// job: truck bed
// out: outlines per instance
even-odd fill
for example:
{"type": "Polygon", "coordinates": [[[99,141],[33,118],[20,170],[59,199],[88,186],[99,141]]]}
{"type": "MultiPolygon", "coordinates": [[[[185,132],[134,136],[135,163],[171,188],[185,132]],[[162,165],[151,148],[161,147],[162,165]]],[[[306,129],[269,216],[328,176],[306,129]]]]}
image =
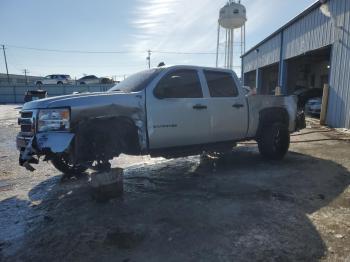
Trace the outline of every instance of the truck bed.
{"type": "Polygon", "coordinates": [[[259,123],[259,115],[261,111],[266,108],[283,108],[287,110],[289,115],[289,128],[290,132],[294,132],[296,127],[297,103],[297,96],[283,96],[261,95],[257,95],[255,96],[247,96],[249,111],[249,124],[248,128],[247,137],[255,137],[258,129],[259,123]]]}

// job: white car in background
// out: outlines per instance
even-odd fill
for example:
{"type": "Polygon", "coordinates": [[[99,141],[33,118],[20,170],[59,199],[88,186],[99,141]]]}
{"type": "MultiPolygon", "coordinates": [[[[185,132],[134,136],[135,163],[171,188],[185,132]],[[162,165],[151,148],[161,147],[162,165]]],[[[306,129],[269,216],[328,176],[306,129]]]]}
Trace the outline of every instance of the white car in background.
{"type": "Polygon", "coordinates": [[[49,75],[41,79],[36,81],[35,83],[37,86],[46,85],[66,85],[73,84],[73,81],[69,75],[49,75]]]}

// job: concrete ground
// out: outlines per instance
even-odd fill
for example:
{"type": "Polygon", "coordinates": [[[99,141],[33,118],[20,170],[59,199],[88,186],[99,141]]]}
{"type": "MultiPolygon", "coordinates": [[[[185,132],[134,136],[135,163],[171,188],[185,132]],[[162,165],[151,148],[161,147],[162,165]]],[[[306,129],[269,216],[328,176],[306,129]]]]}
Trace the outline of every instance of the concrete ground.
{"type": "Polygon", "coordinates": [[[290,152],[283,162],[269,162],[261,158],[254,143],[250,142],[236,148],[231,154],[212,161],[200,161],[199,157],[190,157],[176,160],[150,159],[146,157],[123,157],[114,161],[113,165],[125,168],[124,182],[125,192],[123,199],[117,199],[103,204],[92,201],[87,175],[75,180],[61,182],[61,174],[48,163],[40,163],[35,173],[30,173],[17,165],[18,154],[15,148],[15,137],[18,130],[16,122],[18,106],[0,106],[0,261],[350,261],[350,136],[327,128],[321,128],[309,121],[309,127],[301,132],[293,134],[290,152]]]}

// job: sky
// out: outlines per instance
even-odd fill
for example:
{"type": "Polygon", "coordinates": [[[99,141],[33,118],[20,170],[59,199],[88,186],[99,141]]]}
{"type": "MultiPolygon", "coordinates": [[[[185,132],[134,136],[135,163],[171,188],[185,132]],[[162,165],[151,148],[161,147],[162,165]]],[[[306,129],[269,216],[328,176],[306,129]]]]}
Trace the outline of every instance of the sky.
{"type": "MultiPolygon", "coordinates": [[[[157,66],[159,62],[164,62],[168,65],[185,64],[208,66],[215,66],[215,54],[216,50],[218,17],[220,8],[228,1],[225,0],[112,0],[0,0],[0,43],[5,45],[9,69],[9,73],[21,74],[25,68],[33,75],[66,74],[79,78],[87,74],[93,74],[99,76],[114,76],[118,79],[147,68],[147,51],[152,50],[151,61],[152,66],[157,66]],[[208,54],[187,54],[189,53],[210,53],[208,54]]],[[[248,20],[246,26],[247,31],[246,44],[247,50],[265,38],[312,4],[316,0],[241,0],[247,9],[248,20]]],[[[0,72],[5,73],[4,57],[0,53],[0,72]]],[[[239,73],[239,54],[237,53],[235,61],[235,70],[239,73]]]]}

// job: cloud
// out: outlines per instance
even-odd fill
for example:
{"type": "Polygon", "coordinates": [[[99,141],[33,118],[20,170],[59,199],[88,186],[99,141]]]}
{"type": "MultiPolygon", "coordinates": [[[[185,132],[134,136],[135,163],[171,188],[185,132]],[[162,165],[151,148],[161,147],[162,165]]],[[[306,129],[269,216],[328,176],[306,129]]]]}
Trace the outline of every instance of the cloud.
{"type": "MultiPolygon", "coordinates": [[[[129,48],[136,52],[145,51],[149,49],[153,50],[187,52],[215,52],[216,48],[217,24],[219,12],[220,8],[228,1],[224,0],[190,0],[137,0],[137,7],[132,16],[131,24],[134,29],[133,36],[134,40],[129,48]]],[[[282,16],[274,16],[283,10],[288,14],[288,6],[295,5],[295,1],[266,0],[248,0],[242,1],[247,8],[248,21],[247,24],[247,48],[255,44],[281,25],[281,20],[286,19],[286,15],[282,16]]],[[[216,57],[209,57],[203,58],[186,56],[182,58],[177,57],[176,63],[184,61],[195,61],[202,62],[212,65],[216,57]]],[[[175,57],[168,57],[169,60],[175,61],[175,57]]],[[[296,14],[290,14],[290,19],[296,14]]],[[[236,63],[239,64],[239,54],[236,63]]]]}
{"type": "MultiPolygon", "coordinates": [[[[193,0],[189,1],[181,0],[137,0],[136,9],[132,15],[131,25],[134,29],[133,36],[134,40],[129,48],[133,51],[140,52],[145,51],[149,49],[157,51],[171,51],[186,52],[211,51],[215,50],[218,10],[216,2],[211,0],[193,0]]],[[[188,56],[174,56],[166,57],[168,63],[188,63],[194,59],[188,56]]],[[[164,55],[158,55],[154,52],[153,59],[164,59],[164,55]]]]}

